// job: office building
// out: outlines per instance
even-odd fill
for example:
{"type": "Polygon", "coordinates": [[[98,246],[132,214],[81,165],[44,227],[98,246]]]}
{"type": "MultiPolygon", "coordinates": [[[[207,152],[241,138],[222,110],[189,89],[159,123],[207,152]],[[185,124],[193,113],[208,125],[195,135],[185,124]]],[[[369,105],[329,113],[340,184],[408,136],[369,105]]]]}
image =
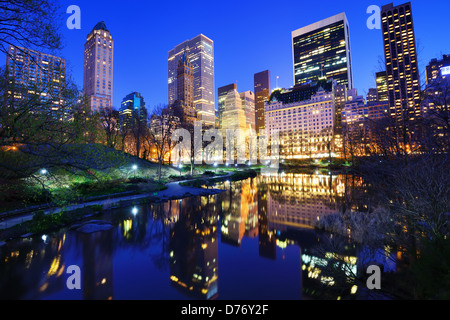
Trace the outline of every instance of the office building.
{"type": "Polygon", "coordinates": [[[368,109],[363,96],[359,95],[356,89],[352,89],[347,91],[347,101],[345,107],[342,112],[342,121],[345,127],[347,132],[355,129],[355,123],[358,130],[360,125],[367,120],[368,116],[368,109]]]}
{"type": "Polygon", "coordinates": [[[426,67],[426,91],[425,100],[422,106],[424,115],[429,116],[431,115],[444,114],[447,109],[448,103],[450,100],[450,55],[443,55],[442,60],[432,59],[426,67]]]}
{"type": "Polygon", "coordinates": [[[186,50],[178,61],[177,70],[177,82],[176,99],[169,107],[170,114],[179,118],[181,127],[188,130],[193,130],[195,121],[198,121],[198,114],[195,108],[194,95],[195,92],[194,87],[194,78],[193,67],[191,63],[186,50]]]}
{"type": "Polygon", "coordinates": [[[376,88],[369,88],[366,98],[367,103],[369,104],[373,103],[378,102],[378,92],[376,88]]]}
{"type": "Polygon", "coordinates": [[[416,44],[413,21],[411,3],[409,2],[395,7],[392,3],[382,7],[381,15],[384,51],[386,67],[387,84],[390,112],[390,116],[394,118],[400,127],[414,120],[421,115],[420,98],[420,86],[417,55],[416,44]]]}
{"type": "Polygon", "coordinates": [[[21,47],[10,46],[6,58],[6,68],[10,95],[9,103],[18,103],[32,99],[34,95],[38,96],[39,104],[35,106],[30,106],[29,112],[42,112],[61,120],[67,119],[70,111],[65,104],[63,94],[65,86],[65,77],[66,63],[64,59],[37,51],[21,47]]]}
{"type": "Polygon", "coordinates": [[[255,105],[255,126],[257,134],[265,131],[265,103],[269,98],[271,93],[270,76],[270,72],[271,71],[267,70],[254,74],[254,83],[255,105]]]}
{"type": "Polygon", "coordinates": [[[119,119],[120,127],[122,130],[126,128],[131,128],[134,122],[138,120],[142,124],[145,126],[147,125],[147,111],[144,99],[139,92],[134,92],[129,94],[123,98],[119,112],[119,119]]]}
{"type": "Polygon", "coordinates": [[[329,80],[334,79],[338,85],[344,85],[349,89],[353,88],[352,64],[350,44],[349,25],[345,13],[342,13],[331,17],[296,30],[292,32],[292,45],[294,80],[294,85],[302,84],[316,81],[323,78],[329,80]]]}
{"type": "Polygon", "coordinates": [[[436,81],[441,80],[445,80],[450,83],[450,55],[443,55],[443,58],[440,60],[436,59],[432,59],[426,67],[426,82],[427,86],[433,85],[436,81]]]}
{"type": "Polygon", "coordinates": [[[387,79],[386,71],[376,72],[376,83],[377,91],[378,101],[383,102],[389,102],[387,79]]]}
{"type": "Polygon", "coordinates": [[[109,30],[107,29],[106,24],[102,21],[95,25],[93,29],[87,37],[87,40],[84,46],[84,67],[83,92],[87,99],[92,111],[98,112],[100,108],[113,108],[113,67],[114,45],[114,41],[109,30]]]}
{"type": "Polygon", "coordinates": [[[224,106],[224,110],[222,118],[222,125],[223,135],[226,136],[226,130],[230,129],[231,130],[237,130],[235,129],[244,130],[247,128],[246,123],[246,117],[244,109],[242,106],[242,101],[241,96],[236,89],[229,92],[225,99],[224,106]]]}
{"type": "Polygon", "coordinates": [[[201,34],[191,39],[182,42],[169,51],[168,56],[168,97],[169,105],[173,104],[177,98],[177,71],[178,63],[184,53],[187,52],[187,56],[192,65],[194,81],[194,107],[197,113],[198,120],[202,121],[203,128],[208,128],[215,127],[215,96],[214,73],[214,44],[212,40],[201,34]]]}
{"type": "Polygon", "coordinates": [[[254,130],[256,129],[255,124],[255,96],[253,92],[251,91],[244,91],[246,92],[241,92],[240,95],[242,103],[242,107],[244,111],[246,119],[246,128],[249,129],[254,130]]]}
{"type": "Polygon", "coordinates": [[[218,116],[219,126],[216,128],[222,128],[222,118],[225,106],[225,100],[228,93],[237,90],[237,85],[235,83],[224,86],[218,88],[218,116]]]}

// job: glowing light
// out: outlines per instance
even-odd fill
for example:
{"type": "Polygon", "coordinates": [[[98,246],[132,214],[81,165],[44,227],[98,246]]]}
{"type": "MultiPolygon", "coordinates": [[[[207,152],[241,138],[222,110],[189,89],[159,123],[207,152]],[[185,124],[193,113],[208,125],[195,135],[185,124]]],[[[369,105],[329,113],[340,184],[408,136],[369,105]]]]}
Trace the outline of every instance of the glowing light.
{"type": "Polygon", "coordinates": [[[445,66],[447,67],[442,67],[441,70],[441,74],[444,75],[450,75],[450,66],[445,66]]]}
{"type": "Polygon", "coordinates": [[[132,168],[132,170],[137,170],[138,168],[138,166],[137,165],[133,165],[132,168]]]}
{"type": "Polygon", "coordinates": [[[41,169],[40,173],[43,175],[45,175],[49,172],[45,169],[41,169]]]}
{"type": "Polygon", "coordinates": [[[358,288],[355,284],[351,289],[351,292],[349,293],[354,294],[358,291],[357,290],[358,288]]]}
{"type": "Polygon", "coordinates": [[[47,235],[43,234],[45,235],[42,235],[41,239],[45,242],[47,239],[47,235]]]}
{"type": "Polygon", "coordinates": [[[137,215],[137,214],[139,211],[137,207],[133,207],[131,212],[132,212],[133,215],[137,215]]]}

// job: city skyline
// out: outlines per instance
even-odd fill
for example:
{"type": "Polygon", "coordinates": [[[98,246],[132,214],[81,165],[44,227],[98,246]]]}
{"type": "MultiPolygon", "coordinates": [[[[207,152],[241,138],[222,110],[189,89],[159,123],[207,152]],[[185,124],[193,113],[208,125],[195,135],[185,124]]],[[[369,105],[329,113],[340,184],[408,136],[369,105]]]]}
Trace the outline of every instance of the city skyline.
{"type": "MultiPolygon", "coordinates": [[[[67,60],[67,73],[82,90],[83,80],[83,45],[88,34],[98,22],[105,21],[116,43],[115,48],[113,106],[119,110],[122,97],[133,91],[141,92],[148,102],[147,106],[151,108],[159,104],[167,104],[167,52],[175,46],[202,33],[213,40],[215,45],[215,95],[218,88],[231,83],[237,83],[241,91],[253,90],[253,74],[265,70],[270,70],[272,87],[290,88],[293,84],[291,32],[344,11],[350,24],[352,50],[354,86],[363,95],[367,95],[369,88],[376,88],[375,72],[381,71],[378,60],[383,54],[381,30],[369,30],[366,25],[367,19],[371,16],[365,12],[372,3],[381,7],[392,1],[362,1],[350,6],[346,3],[335,3],[331,1],[319,11],[313,11],[314,5],[306,3],[302,4],[302,13],[291,13],[284,10],[285,6],[271,9],[271,13],[283,12],[285,16],[278,22],[272,24],[273,18],[261,23],[260,33],[251,34],[251,24],[257,21],[258,12],[265,12],[264,5],[245,21],[241,19],[231,19],[235,23],[224,28],[219,22],[221,15],[219,10],[215,16],[211,10],[199,8],[203,14],[209,13],[205,19],[197,22],[193,19],[181,30],[170,24],[161,31],[161,25],[154,29],[154,24],[172,13],[174,19],[182,14],[176,10],[169,13],[161,5],[157,5],[152,12],[144,10],[136,13],[136,22],[141,14],[148,14],[155,18],[153,22],[125,24],[118,17],[119,12],[127,12],[142,7],[138,3],[119,9],[105,7],[101,1],[90,3],[86,1],[79,1],[75,4],[81,8],[81,30],[68,30],[64,24],[61,28],[66,46],[62,51],[53,54],[67,60]],[[143,50],[131,50],[131,45],[138,39],[154,39],[143,45],[143,50]],[[159,17],[155,15],[159,9],[159,17]]],[[[442,9],[437,11],[425,3],[417,1],[411,1],[414,12],[416,37],[418,44],[419,73],[424,74],[426,65],[434,58],[441,58],[443,54],[450,52],[450,44],[439,40],[444,36],[445,7],[450,7],[449,3],[439,4],[442,9]],[[434,14],[431,22],[430,12],[434,14]]],[[[62,9],[70,5],[69,1],[61,1],[62,9]]],[[[244,7],[255,7],[250,3],[243,3],[244,7]]],[[[394,5],[399,5],[404,1],[394,1],[394,5]]],[[[217,111],[218,102],[215,96],[215,107],[217,111]]]]}

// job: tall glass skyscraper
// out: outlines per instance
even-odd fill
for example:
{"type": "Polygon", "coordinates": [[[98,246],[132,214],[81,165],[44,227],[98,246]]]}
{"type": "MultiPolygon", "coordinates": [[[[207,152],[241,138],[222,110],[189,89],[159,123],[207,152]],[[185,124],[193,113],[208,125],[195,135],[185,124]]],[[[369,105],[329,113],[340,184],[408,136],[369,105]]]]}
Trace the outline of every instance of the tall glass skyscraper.
{"type": "Polygon", "coordinates": [[[112,108],[113,88],[113,54],[114,42],[111,35],[103,21],[98,23],[87,37],[84,53],[84,68],[83,91],[87,98],[92,111],[99,111],[99,108],[105,107],[112,108]]]}
{"type": "Polygon", "coordinates": [[[177,69],[178,63],[186,49],[188,56],[193,68],[194,78],[194,106],[197,112],[198,118],[203,124],[203,128],[215,127],[215,108],[214,63],[214,45],[212,40],[201,34],[191,39],[182,42],[169,51],[168,56],[168,99],[169,105],[173,104],[177,98],[177,69]]]}
{"type": "Polygon", "coordinates": [[[338,85],[346,85],[348,90],[353,88],[352,69],[349,30],[348,22],[345,13],[342,13],[299,29],[292,32],[293,55],[294,71],[294,85],[317,81],[319,78],[335,79],[338,85]]]}
{"type": "Polygon", "coordinates": [[[142,96],[139,92],[133,92],[124,97],[120,107],[119,116],[120,126],[123,130],[126,127],[130,128],[133,123],[133,112],[136,112],[136,116],[139,115],[139,121],[146,126],[147,122],[147,110],[145,104],[144,98],[142,96]]]}

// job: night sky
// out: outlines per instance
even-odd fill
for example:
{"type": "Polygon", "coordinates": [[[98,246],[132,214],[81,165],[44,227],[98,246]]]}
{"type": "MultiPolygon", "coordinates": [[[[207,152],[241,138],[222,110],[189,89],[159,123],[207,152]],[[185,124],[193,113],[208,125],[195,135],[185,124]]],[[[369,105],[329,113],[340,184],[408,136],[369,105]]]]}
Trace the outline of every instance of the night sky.
{"type": "MultiPolygon", "coordinates": [[[[115,42],[113,106],[118,109],[123,96],[134,91],[141,92],[149,109],[159,104],[167,104],[167,63],[168,51],[176,45],[201,33],[212,39],[215,46],[215,96],[217,88],[237,81],[239,92],[253,90],[253,74],[268,69],[272,76],[272,88],[276,87],[278,75],[278,87],[291,87],[293,82],[291,31],[345,11],[349,21],[353,68],[354,85],[360,94],[366,95],[368,88],[375,87],[374,73],[380,71],[379,58],[383,56],[381,30],[369,30],[365,24],[370,15],[365,12],[370,5],[382,6],[392,1],[365,0],[361,1],[312,0],[276,1],[214,1],[202,1],[94,0],[62,0],[62,7],[66,9],[70,5],[78,5],[81,9],[81,30],[67,30],[64,20],[62,30],[66,47],[56,54],[65,58],[67,62],[67,71],[81,90],[83,79],[83,53],[86,37],[97,22],[104,20],[115,42]]],[[[450,0],[411,0],[418,48],[420,71],[424,82],[424,68],[431,58],[442,58],[442,54],[450,54],[449,16],[450,12],[450,0]]],[[[395,6],[406,2],[402,0],[394,2],[395,6]]]]}

